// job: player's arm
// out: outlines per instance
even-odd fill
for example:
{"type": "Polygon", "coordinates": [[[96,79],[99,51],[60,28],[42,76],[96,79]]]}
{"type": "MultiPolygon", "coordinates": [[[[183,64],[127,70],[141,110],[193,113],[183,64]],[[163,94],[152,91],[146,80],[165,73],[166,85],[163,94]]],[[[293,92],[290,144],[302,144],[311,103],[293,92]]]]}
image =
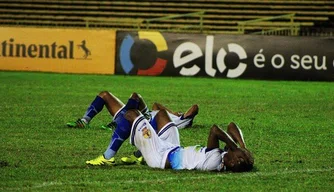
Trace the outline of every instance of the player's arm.
{"type": "Polygon", "coordinates": [[[226,132],[221,129],[216,125],[213,125],[210,130],[207,142],[207,147],[210,148],[219,148],[219,141],[223,141],[230,149],[234,150],[238,148],[237,144],[233,141],[233,140],[226,132]]]}
{"type": "Polygon", "coordinates": [[[246,148],[246,146],[243,136],[241,129],[234,123],[232,122],[228,125],[227,132],[232,138],[235,142],[239,144],[241,148],[246,148]]]}

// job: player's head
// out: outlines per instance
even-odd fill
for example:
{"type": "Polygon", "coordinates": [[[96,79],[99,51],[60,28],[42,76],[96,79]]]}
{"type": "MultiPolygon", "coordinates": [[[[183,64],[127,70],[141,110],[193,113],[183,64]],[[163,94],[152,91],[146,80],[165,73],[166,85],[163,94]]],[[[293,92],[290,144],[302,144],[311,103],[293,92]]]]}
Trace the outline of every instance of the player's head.
{"type": "Polygon", "coordinates": [[[229,149],[227,154],[226,155],[225,165],[227,171],[238,172],[245,172],[250,171],[253,169],[254,159],[251,154],[250,151],[244,148],[238,148],[233,150],[229,149]]]}

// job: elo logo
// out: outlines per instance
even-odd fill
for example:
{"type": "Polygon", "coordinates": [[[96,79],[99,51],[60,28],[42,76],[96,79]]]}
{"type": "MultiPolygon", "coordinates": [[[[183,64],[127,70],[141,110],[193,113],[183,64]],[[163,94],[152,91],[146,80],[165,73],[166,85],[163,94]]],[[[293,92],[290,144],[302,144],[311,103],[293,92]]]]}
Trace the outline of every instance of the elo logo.
{"type": "MultiPolygon", "coordinates": [[[[123,69],[126,74],[129,74],[130,72],[134,67],[135,66],[132,61],[130,55],[132,46],[134,45],[135,41],[130,35],[127,35],[123,40],[120,47],[120,63],[123,69]]],[[[168,48],[167,44],[164,38],[159,32],[155,32],[139,31],[138,34],[139,39],[145,39],[150,41],[156,46],[157,52],[159,52],[167,50],[168,48]]],[[[138,69],[137,74],[140,75],[157,75],[161,74],[166,67],[167,63],[167,60],[159,58],[156,58],[155,63],[150,68],[146,69],[138,69]]]]}
{"type": "Polygon", "coordinates": [[[205,53],[203,53],[200,46],[192,42],[187,42],[183,43],[177,47],[174,53],[173,58],[173,63],[175,68],[181,68],[180,74],[186,76],[193,76],[199,73],[201,69],[198,65],[195,64],[190,67],[185,67],[189,62],[193,61],[198,58],[204,57],[205,69],[206,74],[215,78],[217,70],[213,66],[215,62],[217,68],[221,74],[222,73],[227,70],[227,78],[234,78],[238,77],[244,73],[247,67],[246,63],[239,62],[237,67],[233,69],[228,69],[225,63],[225,58],[228,53],[234,53],[239,57],[239,61],[247,58],[247,55],[244,49],[240,45],[233,43],[228,43],[228,52],[224,48],[220,48],[217,53],[213,53],[214,47],[214,36],[207,36],[206,39],[205,49],[205,53]],[[213,59],[216,54],[216,60],[214,63],[213,59]],[[190,54],[184,55],[186,52],[190,54]]]}

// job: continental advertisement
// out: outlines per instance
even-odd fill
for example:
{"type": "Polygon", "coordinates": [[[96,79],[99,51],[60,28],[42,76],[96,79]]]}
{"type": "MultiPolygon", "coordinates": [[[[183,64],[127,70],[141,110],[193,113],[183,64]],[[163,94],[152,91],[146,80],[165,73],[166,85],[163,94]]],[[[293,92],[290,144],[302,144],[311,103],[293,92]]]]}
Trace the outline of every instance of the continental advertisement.
{"type": "Polygon", "coordinates": [[[114,74],[115,64],[115,31],[111,30],[61,29],[51,28],[28,28],[0,27],[0,70],[38,71],[47,72],[72,73],[112,74],[114,74]]]}
{"type": "Polygon", "coordinates": [[[216,35],[194,34],[168,33],[149,31],[127,32],[129,31],[117,31],[116,46],[116,74],[131,75],[158,76],[196,76],[226,78],[284,80],[334,81],[334,37],[296,37],[274,36],[244,35],[216,35]]]}

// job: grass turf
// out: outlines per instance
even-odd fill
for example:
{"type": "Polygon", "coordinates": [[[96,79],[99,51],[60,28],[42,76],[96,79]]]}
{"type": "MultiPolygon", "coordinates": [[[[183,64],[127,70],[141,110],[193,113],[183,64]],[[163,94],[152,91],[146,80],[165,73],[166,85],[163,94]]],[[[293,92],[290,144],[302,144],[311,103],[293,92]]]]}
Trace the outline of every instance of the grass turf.
{"type": "MultiPolygon", "coordinates": [[[[332,191],[334,165],[333,145],[334,133],[334,84],[329,82],[267,81],[240,80],[205,78],[165,77],[110,76],[102,75],[83,75],[1,71],[0,76],[0,143],[0,169],[0,191],[152,191],[301,191],[332,191]],[[88,105],[101,90],[109,90],[125,102],[132,92],[138,92],[142,94],[149,106],[156,101],[164,104],[172,109],[184,111],[192,104],[199,103],[200,111],[194,122],[194,128],[180,130],[181,145],[206,144],[208,131],[212,124],[217,124],[223,127],[231,121],[237,122],[243,131],[248,148],[253,152],[255,159],[255,170],[248,173],[214,173],[210,172],[159,170],[140,165],[118,165],[114,167],[86,167],[85,161],[96,157],[104,151],[109,142],[111,132],[102,130],[98,127],[109,122],[111,118],[105,108],[92,122],[90,129],[70,129],[65,126],[66,122],[75,120],[83,115],[88,105]]],[[[135,148],[126,141],[116,156],[117,160],[133,152],[135,148]]]]}

